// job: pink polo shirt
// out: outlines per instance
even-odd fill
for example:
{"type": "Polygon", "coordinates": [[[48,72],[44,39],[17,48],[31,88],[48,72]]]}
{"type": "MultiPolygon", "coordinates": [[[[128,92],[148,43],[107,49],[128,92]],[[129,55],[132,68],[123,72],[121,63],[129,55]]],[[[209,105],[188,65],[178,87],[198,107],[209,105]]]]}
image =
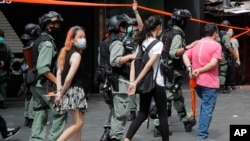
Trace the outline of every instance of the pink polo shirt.
{"type": "MultiPolygon", "coordinates": [[[[222,54],[222,48],[220,44],[216,41],[209,37],[204,37],[192,48],[185,52],[185,53],[191,61],[192,63],[192,68],[193,70],[204,66],[209,63],[212,58],[215,58],[221,60],[222,54]]],[[[200,74],[197,79],[197,84],[203,86],[211,88],[219,88],[219,84],[218,67],[218,63],[215,68],[211,69],[211,70],[200,74]]]]}

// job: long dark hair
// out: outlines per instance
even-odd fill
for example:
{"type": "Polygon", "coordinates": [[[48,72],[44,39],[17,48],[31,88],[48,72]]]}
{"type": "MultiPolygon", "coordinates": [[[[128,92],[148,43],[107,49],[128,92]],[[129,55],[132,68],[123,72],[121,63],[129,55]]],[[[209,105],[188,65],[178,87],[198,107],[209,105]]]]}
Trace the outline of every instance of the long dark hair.
{"type": "Polygon", "coordinates": [[[150,16],[144,23],[144,26],[141,32],[139,32],[137,38],[136,36],[135,41],[141,45],[142,43],[146,38],[147,37],[153,37],[152,33],[150,32],[154,31],[157,26],[162,24],[162,20],[160,16],[158,15],[154,15],[150,16]]]}

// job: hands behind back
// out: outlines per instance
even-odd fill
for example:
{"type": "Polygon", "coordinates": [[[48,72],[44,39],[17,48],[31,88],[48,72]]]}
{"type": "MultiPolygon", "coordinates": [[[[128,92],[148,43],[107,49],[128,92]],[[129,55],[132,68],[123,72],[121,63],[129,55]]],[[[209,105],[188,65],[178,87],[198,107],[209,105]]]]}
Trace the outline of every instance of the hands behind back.
{"type": "Polygon", "coordinates": [[[63,96],[59,93],[61,92],[58,92],[55,100],[55,104],[58,105],[59,105],[63,96]]]}
{"type": "Polygon", "coordinates": [[[132,82],[131,82],[128,88],[128,95],[130,96],[135,94],[136,88],[136,83],[132,82]]]}

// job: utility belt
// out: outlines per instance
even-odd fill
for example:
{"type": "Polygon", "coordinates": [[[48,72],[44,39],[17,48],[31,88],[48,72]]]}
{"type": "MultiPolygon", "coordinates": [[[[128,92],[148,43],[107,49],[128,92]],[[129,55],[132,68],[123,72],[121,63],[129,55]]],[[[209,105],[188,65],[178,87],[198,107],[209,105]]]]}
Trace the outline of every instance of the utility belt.
{"type": "Polygon", "coordinates": [[[127,79],[129,78],[129,71],[130,73],[129,68],[128,70],[126,66],[122,67],[98,67],[96,70],[95,78],[94,78],[96,83],[105,83],[106,80],[109,81],[109,82],[112,86],[114,91],[119,91],[119,83],[118,78],[119,80],[119,75],[121,75],[127,79]]]}
{"type": "Polygon", "coordinates": [[[38,79],[38,73],[36,68],[34,67],[30,69],[29,70],[29,66],[25,63],[21,65],[21,70],[24,74],[24,82],[29,85],[32,84],[36,83],[38,79]]]}
{"type": "Polygon", "coordinates": [[[160,62],[160,68],[161,72],[166,79],[167,77],[168,81],[169,81],[173,80],[174,68],[172,61],[171,64],[168,59],[161,59],[160,62]]]}
{"type": "Polygon", "coordinates": [[[174,82],[174,73],[176,69],[176,71],[180,71],[185,70],[185,68],[183,64],[179,59],[174,59],[169,58],[165,59],[161,59],[160,64],[161,71],[164,77],[165,77],[165,82],[166,80],[166,79],[170,82],[174,82]]]}
{"type": "MultiPolygon", "coordinates": [[[[43,75],[38,75],[38,72],[36,68],[34,67],[30,69],[29,70],[29,66],[28,65],[24,63],[24,64],[21,65],[21,70],[24,74],[24,82],[29,85],[34,84],[36,84],[39,79],[42,85],[46,80],[50,80],[43,75]]],[[[52,83],[51,80],[50,82],[52,83]]]]}

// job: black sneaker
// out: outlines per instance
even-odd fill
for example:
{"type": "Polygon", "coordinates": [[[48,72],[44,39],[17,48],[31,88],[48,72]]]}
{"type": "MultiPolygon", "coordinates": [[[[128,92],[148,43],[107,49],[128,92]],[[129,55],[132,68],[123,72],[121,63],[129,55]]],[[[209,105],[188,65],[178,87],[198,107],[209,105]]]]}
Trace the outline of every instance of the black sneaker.
{"type": "Polygon", "coordinates": [[[101,137],[100,141],[109,141],[110,139],[110,128],[108,127],[103,128],[105,129],[103,135],[101,137]]]}
{"type": "Polygon", "coordinates": [[[17,134],[19,133],[17,132],[19,132],[21,127],[17,127],[15,128],[8,128],[6,133],[2,133],[2,136],[5,141],[9,140],[11,138],[17,134]]]}
{"type": "Polygon", "coordinates": [[[186,132],[191,132],[192,131],[192,127],[196,125],[196,121],[193,117],[191,120],[184,122],[184,127],[186,132]]]}

